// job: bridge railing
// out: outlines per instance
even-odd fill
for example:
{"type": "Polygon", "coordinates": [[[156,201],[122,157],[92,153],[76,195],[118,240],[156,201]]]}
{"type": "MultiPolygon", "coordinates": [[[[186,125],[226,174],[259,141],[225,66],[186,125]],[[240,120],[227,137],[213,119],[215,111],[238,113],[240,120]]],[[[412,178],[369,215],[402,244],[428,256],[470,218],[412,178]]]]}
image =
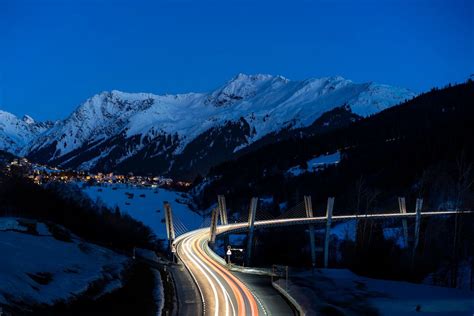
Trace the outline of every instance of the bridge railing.
{"type": "MultiPolygon", "coordinates": [[[[332,230],[335,222],[352,220],[356,221],[356,235],[359,222],[365,224],[370,220],[391,220],[401,227],[403,232],[403,239],[406,246],[411,244],[413,261],[419,243],[420,231],[422,217],[442,215],[453,215],[469,213],[471,211],[444,211],[422,212],[423,200],[417,198],[415,210],[408,213],[404,197],[398,198],[399,210],[386,213],[372,213],[357,215],[353,215],[337,215],[341,213],[335,210],[335,200],[332,196],[328,198],[325,212],[325,216],[315,216],[310,196],[305,196],[303,200],[277,216],[273,216],[263,207],[259,207],[259,199],[254,197],[250,200],[248,216],[242,216],[237,220],[231,217],[226,205],[225,196],[219,195],[216,206],[213,210],[209,225],[209,238],[211,243],[215,242],[217,234],[247,231],[248,235],[246,249],[246,262],[249,266],[254,246],[254,229],[275,226],[304,225],[309,227],[311,259],[314,268],[316,261],[316,251],[323,251],[323,266],[328,268],[332,230]],[[321,234],[321,229],[315,230],[321,223],[323,227],[323,246],[316,248],[315,234],[321,234]]],[[[165,211],[168,237],[171,245],[177,232],[178,236],[186,232],[186,227],[176,218],[172,219],[171,206],[165,202],[165,211]]]]}

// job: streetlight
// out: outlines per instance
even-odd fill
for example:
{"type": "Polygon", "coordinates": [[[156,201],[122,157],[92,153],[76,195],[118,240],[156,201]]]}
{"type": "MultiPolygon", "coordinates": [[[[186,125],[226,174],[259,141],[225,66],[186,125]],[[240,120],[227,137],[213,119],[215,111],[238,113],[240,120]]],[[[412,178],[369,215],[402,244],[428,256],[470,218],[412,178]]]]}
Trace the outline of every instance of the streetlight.
{"type": "Polygon", "coordinates": [[[237,248],[232,248],[231,245],[229,245],[227,246],[227,250],[226,254],[228,258],[228,264],[231,264],[230,258],[232,254],[232,251],[238,251],[243,252],[244,250],[245,249],[237,248]]]}
{"type": "Polygon", "coordinates": [[[175,243],[174,242],[171,246],[172,257],[173,263],[177,263],[175,262],[176,252],[177,252],[175,243]]]}

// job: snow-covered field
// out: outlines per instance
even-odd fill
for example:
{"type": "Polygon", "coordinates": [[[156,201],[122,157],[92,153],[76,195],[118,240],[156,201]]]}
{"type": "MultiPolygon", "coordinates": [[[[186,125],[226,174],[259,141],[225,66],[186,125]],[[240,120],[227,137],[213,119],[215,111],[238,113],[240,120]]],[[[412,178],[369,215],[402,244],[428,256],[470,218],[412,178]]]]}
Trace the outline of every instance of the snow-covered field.
{"type": "Polygon", "coordinates": [[[58,240],[54,238],[45,224],[32,222],[14,218],[0,218],[0,305],[16,305],[20,308],[38,304],[52,304],[59,301],[67,300],[88,290],[92,286],[98,290],[99,296],[122,286],[120,275],[128,264],[128,258],[112,251],[83,241],[75,237],[69,242],[58,240]]]}
{"type": "MultiPolygon", "coordinates": [[[[335,315],[372,315],[377,312],[381,315],[418,315],[419,313],[433,315],[472,315],[474,311],[474,291],[454,289],[402,282],[379,280],[361,277],[345,269],[324,269],[313,272],[309,271],[294,273],[290,273],[290,280],[288,284],[289,293],[302,307],[310,315],[315,315],[324,311],[328,314],[331,312],[335,315]]],[[[286,284],[282,278],[277,283],[285,289],[286,284]]]]}
{"type": "Polygon", "coordinates": [[[157,237],[162,239],[166,238],[166,230],[164,218],[163,202],[167,201],[171,204],[175,229],[177,236],[190,230],[200,228],[203,222],[202,216],[190,210],[180,193],[159,188],[153,188],[133,186],[129,186],[122,184],[107,184],[102,186],[92,186],[84,188],[84,192],[94,200],[98,198],[108,206],[113,208],[117,205],[122,212],[127,213],[134,218],[142,222],[153,230],[157,237]]]}

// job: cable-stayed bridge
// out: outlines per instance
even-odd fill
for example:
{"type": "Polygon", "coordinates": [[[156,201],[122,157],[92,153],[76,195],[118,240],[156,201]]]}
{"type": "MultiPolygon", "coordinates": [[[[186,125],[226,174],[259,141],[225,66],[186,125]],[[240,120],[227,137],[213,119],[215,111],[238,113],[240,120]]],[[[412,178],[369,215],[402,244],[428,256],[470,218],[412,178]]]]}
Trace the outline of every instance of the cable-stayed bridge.
{"type": "Polygon", "coordinates": [[[252,256],[254,230],[263,227],[279,227],[301,225],[309,227],[312,261],[315,266],[316,250],[314,225],[322,223],[325,228],[325,235],[323,248],[324,258],[324,267],[328,267],[330,239],[332,223],[350,220],[389,219],[400,220],[405,240],[408,241],[409,232],[413,231],[412,250],[414,255],[419,244],[420,228],[422,218],[436,216],[457,216],[473,213],[469,211],[422,211],[423,199],[417,199],[415,210],[407,213],[405,198],[399,198],[399,208],[398,212],[374,213],[359,215],[334,215],[334,198],[330,197],[327,201],[325,216],[314,216],[311,200],[310,196],[305,196],[303,202],[299,203],[276,218],[265,212],[257,212],[258,198],[251,198],[248,215],[230,224],[224,196],[219,196],[217,206],[212,212],[209,226],[189,232],[180,222],[173,221],[171,206],[165,202],[165,215],[170,246],[188,270],[199,290],[203,308],[204,315],[261,315],[272,314],[272,306],[261,299],[243,281],[238,278],[229,270],[225,260],[214,252],[210,246],[215,242],[217,235],[238,232],[248,232],[246,255],[248,262],[252,256]],[[411,218],[415,219],[414,227],[408,227],[407,220],[411,218]]]}

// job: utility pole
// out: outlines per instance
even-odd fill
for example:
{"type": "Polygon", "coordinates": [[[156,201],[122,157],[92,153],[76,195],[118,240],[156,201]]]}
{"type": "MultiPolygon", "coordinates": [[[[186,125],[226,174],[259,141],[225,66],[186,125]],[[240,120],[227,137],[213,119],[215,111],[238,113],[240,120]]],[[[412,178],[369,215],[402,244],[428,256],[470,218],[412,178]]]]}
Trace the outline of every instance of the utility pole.
{"type": "MultiPolygon", "coordinates": [[[[312,267],[314,268],[316,264],[316,250],[315,241],[314,230],[314,226],[315,225],[311,224],[309,225],[310,245],[311,257],[312,267]]],[[[306,218],[310,218],[314,217],[313,213],[311,196],[304,196],[304,200],[306,213],[306,218]]]]}
{"type": "Polygon", "coordinates": [[[254,197],[251,200],[249,210],[249,216],[248,223],[249,231],[247,245],[247,257],[246,255],[247,267],[250,263],[252,252],[253,241],[254,231],[254,225],[258,200],[258,198],[254,197]]]}
{"type": "Polygon", "coordinates": [[[324,268],[328,268],[329,245],[330,233],[331,228],[333,211],[334,201],[334,197],[329,197],[327,202],[326,223],[326,232],[325,236],[324,253],[324,268]]]}

